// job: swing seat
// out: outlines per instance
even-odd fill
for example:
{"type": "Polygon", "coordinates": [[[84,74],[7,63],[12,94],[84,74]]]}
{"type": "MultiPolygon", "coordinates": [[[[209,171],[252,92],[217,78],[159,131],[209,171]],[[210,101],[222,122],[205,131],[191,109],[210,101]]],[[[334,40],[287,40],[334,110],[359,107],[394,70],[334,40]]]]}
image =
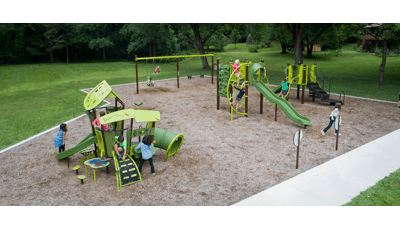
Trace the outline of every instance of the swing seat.
{"type": "Polygon", "coordinates": [[[147,84],[148,87],[152,87],[156,84],[154,83],[152,84],[147,84]]]}

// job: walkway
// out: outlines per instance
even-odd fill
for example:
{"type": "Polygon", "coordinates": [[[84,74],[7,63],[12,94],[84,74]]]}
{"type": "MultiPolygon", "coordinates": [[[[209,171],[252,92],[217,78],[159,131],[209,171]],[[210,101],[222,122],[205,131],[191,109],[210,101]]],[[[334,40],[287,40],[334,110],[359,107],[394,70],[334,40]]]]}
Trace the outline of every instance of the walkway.
{"type": "Polygon", "coordinates": [[[277,185],[237,203],[233,206],[339,206],[345,204],[365,190],[374,185],[380,180],[400,168],[400,152],[398,146],[400,139],[400,129],[397,130],[327,162],[294,177],[277,185]]]}

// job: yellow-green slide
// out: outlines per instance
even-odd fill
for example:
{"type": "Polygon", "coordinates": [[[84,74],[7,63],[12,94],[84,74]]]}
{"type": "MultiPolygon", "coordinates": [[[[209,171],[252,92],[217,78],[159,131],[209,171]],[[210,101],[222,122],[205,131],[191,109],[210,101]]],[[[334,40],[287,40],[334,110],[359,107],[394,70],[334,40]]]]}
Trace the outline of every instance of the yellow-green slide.
{"type": "Polygon", "coordinates": [[[87,136],[80,142],[74,147],[67,150],[61,153],[55,152],[55,158],[58,160],[60,160],[68,157],[73,155],[78,152],[84,149],[97,142],[96,136],[95,136],[91,133],[87,136]]]}

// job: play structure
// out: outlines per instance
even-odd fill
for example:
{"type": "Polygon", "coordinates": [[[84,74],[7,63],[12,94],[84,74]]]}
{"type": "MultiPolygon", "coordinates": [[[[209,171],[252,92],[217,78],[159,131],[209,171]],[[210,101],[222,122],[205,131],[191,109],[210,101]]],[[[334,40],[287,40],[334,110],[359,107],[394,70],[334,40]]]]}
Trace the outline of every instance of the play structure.
{"type": "MultiPolygon", "coordinates": [[[[183,134],[176,134],[164,129],[155,128],[155,123],[160,120],[160,111],[140,110],[141,103],[135,103],[139,109],[125,109],[125,104],[111,88],[106,81],[103,81],[91,90],[84,100],[84,107],[90,122],[92,133],[88,135],[74,147],[63,152],[54,154],[57,160],[65,159],[79,152],[84,156],[79,163],[84,163],[91,159],[97,158],[101,161],[114,161],[117,183],[117,191],[121,187],[141,181],[141,176],[137,166],[134,160],[141,158],[141,152],[135,149],[139,142],[132,141],[132,138],[138,137],[140,141],[140,136],[149,135],[156,141],[155,147],[166,150],[166,156],[165,161],[168,161],[170,156],[175,156],[180,150],[184,138],[183,134]],[[125,161],[118,160],[114,151],[114,144],[118,136],[125,136],[127,155],[125,161]],[[100,126],[97,128],[93,127],[92,123],[96,118],[96,110],[105,109],[107,114],[99,118],[100,126]],[[115,102],[114,106],[108,107],[99,107],[105,98],[114,98],[115,102]],[[133,129],[135,123],[145,123],[145,128],[140,127],[133,129]],[[130,125],[124,129],[124,120],[130,120],[130,125]],[[105,123],[108,127],[106,131],[102,128],[105,123]],[[86,149],[93,144],[95,148],[86,149]]],[[[154,147],[151,152],[155,154],[156,150],[154,147]]]]}
{"type": "Polygon", "coordinates": [[[232,67],[233,60],[227,65],[220,64],[220,60],[218,57],[217,62],[217,109],[219,111],[220,97],[227,97],[230,106],[231,116],[231,121],[233,118],[233,112],[248,117],[248,86],[253,85],[260,93],[260,114],[262,114],[263,106],[263,99],[265,98],[270,105],[275,105],[275,121],[276,119],[277,109],[278,105],[286,115],[293,121],[305,127],[312,125],[309,118],[301,115],[289,104],[287,100],[275,94],[269,87],[268,79],[265,73],[264,62],[262,59],[260,63],[252,63],[247,60],[243,63],[241,62],[239,69],[242,75],[240,79],[239,79],[233,74],[235,70],[232,67]],[[234,97],[235,91],[231,85],[236,82],[239,82],[240,88],[245,87],[245,92],[244,99],[242,99],[241,105],[238,109],[243,106],[243,112],[238,111],[232,104],[232,100],[234,97]]]}
{"type": "MultiPolygon", "coordinates": [[[[152,57],[147,57],[139,58],[135,55],[136,76],[136,82],[137,94],[139,94],[139,82],[138,65],[138,61],[142,60],[146,60],[147,77],[149,78],[150,77],[148,69],[147,62],[148,60],[152,60],[161,59],[161,60],[166,59],[176,59],[177,73],[177,88],[179,88],[179,58],[198,57],[208,57],[208,56],[212,57],[212,62],[210,63],[213,63],[214,54],[204,54],[202,55],[180,55],[172,56],[152,57]]],[[[213,72],[214,74],[213,68],[211,68],[211,82],[213,85],[213,72]]],[[[200,72],[200,77],[204,77],[204,70],[202,70],[201,74],[200,72]]],[[[152,77],[152,80],[155,81],[157,77],[152,77]]],[[[190,77],[188,76],[189,79],[191,79],[191,74],[190,77]]],[[[161,69],[163,68],[160,65],[161,69]]]]}
{"type": "MultiPolygon", "coordinates": [[[[301,104],[305,103],[304,102],[304,97],[305,85],[309,90],[309,96],[312,97],[312,101],[315,102],[315,97],[321,98],[321,101],[326,102],[333,106],[337,103],[341,103],[343,106],[345,99],[345,94],[342,90],[339,96],[339,100],[334,99],[330,98],[331,84],[331,78],[326,74],[317,68],[317,64],[315,63],[310,68],[304,64],[299,63],[298,66],[291,66],[289,62],[284,70],[286,78],[292,85],[297,85],[297,99],[299,99],[300,89],[300,85],[302,88],[301,104]],[[322,73],[326,76],[324,78],[318,73],[322,73]],[[343,94],[343,100],[342,97],[342,92],[343,94]]],[[[282,84],[280,84],[273,90],[274,94],[280,92],[282,88],[282,84]]]]}

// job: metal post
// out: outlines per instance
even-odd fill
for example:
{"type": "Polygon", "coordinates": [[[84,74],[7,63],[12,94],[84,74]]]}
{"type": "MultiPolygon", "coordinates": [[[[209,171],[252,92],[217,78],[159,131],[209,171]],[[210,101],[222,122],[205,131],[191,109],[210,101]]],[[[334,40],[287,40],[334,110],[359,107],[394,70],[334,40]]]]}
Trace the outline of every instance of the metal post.
{"type": "Polygon", "coordinates": [[[297,132],[299,132],[298,135],[298,141],[297,150],[296,165],[296,169],[298,169],[299,154],[300,142],[300,130],[297,132]]]}
{"type": "MultiPolygon", "coordinates": [[[[245,113],[247,113],[245,116],[246,117],[248,117],[248,95],[249,95],[248,92],[248,83],[246,84],[245,82],[245,90],[246,88],[245,96],[246,94],[245,103],[245,113]]],[[[249,65],[246,65],[246,76],[245,81],[248,82],[249,78],[248,80],[249,70],[249,65]]],[[[246,57],[246,63],[248,63],[248,59],[246,57]]]]}
{"type": "Polygon", "coordinates": [[[277,104],[275,104],[275,121],[277,121],[277,104]]]}
{"type": "MultiPolygon", "coordinates": [[[[177,88],[179,88],[179,58],[177,58],[177,88]]],[[[177,55],[178,57],[178,54],[177,55]]]]}
{"type": "MultiPolygon", "coordinates": [[[[263,114],[263,96],[261,92],[260,93],[260,114],[263,114]]],[[[260,79],[260,83],[261,82],[263,81],[261,79],[263,78],[260,76],[259,75],[260,79]]],[[[261,59],[261,63],[264,63],[264,59],[261,59]]],[[[261,76],[261,73],[260,74],[261,76]]]]}
{"type": "MultiPolygon", "coordinates": [[[[96,112],[94,108],[92,111],[92,115],[94,120],[96,119],[96,112]]],[[[94,144],[95,150],[95,157],[97,157],[97,145],[96,143],[94,144]]],[[[92,127],[94,137],[95,135],[96,137],[95,129],[93,125],[91,125],[92,127]]],[[[90,114],[90,111],[89,112],[90,114]]]]}
{"type": "MultiPolygon", "coordinates": [[[[155,141],[154,140],[154,135],[151,135],[151,142],[155,141]]],[[[155,121],[153,121],[152,126],[153,129],[155,129],[155,121]]]]}
{"type": "Polygon", "coordinates": [[[138,64],[136,58],[137,60],[137,55],[135,55],[135,60],[136,72],[136,76],[137,90],[137,94],[139,94],[139,89],[138,82],[139,84],[138,79],[138,64]]]}
{"type": "MultiPolygon", "coordinates": [[[[299,81],[297,84],[297,99],[299,99],[300,88],[299,81]]],[[[298,65],[298,69],[299,69],[301,64],[299,61],[298,65]]]]}
{"type": "MultiPolygon", "coordinates": [[[[288,68],[287,75],[287,79],[289,79],[289,68],[290,64],[288,61],[287,66],[287,70],[288,68]]],[[[289,101],[289,98],[290,90],[288,89],[287,99],[285,100],[289,101]]],[[[291,87],[291,86],[292,85],[288,86],[291,87]]]]}
{"type": "Polygon", "coordinates": [[[217,110],[219,110],[220,101],[219,90],[219,68],[220,58],[217,58],[217,110]]]}
{"type": "MultiPolygon", "coordinates": [[[[214,67],[212,66],[212,79],[211,77],[212,81],[212,85],[213,83],[213,75],[214,67]]],[[[212,64],[213,66],[213,55],[212,57],[212,64]]],[[[213,53],[212,52],[212,54],[213,54],[213,53]]]]}
{"type": "Polygon", "coordinates": [[[304,63],[303,68],[304,66],[303,70],[303,74],[302,85],[302,93],[301,104],[304,104],[304,99],[305,83],[305,78],[307,77],[306,74],[306,66],[304,63]]]}

